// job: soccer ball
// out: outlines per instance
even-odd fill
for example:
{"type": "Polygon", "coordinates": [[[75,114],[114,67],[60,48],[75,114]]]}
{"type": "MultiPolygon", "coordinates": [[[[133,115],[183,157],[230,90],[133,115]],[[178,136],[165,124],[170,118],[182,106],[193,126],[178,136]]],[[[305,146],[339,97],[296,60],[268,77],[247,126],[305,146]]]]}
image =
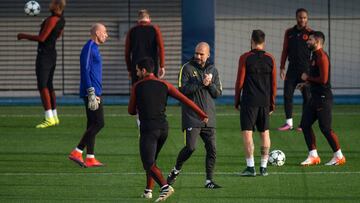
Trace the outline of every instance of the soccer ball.
{"type": "Polygon", "coordinates": [[[39,14],[40,12],[40,6],[38,2],[31,0],[33,1],[28,1],[25,5],[24,10],[25,14],[29,15],[30,16],[35,16],[39,14]]]}
{"type": "Polygon", "coordinates": [[[272,165],[277,166],[281,166],[285,164],[285,162],[286,158],[284,153],[280,150],[274,150],[270,152],[268,162],[272,165]]]}

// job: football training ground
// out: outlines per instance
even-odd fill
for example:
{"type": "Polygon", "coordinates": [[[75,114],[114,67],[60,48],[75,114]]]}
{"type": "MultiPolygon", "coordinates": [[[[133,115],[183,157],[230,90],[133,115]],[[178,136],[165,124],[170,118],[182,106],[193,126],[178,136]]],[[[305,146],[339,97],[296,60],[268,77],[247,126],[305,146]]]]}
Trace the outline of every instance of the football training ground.
{"type": "MultiPolygon", "coordinates": [[[[157,185],[153,193],[152,201],[139,198],[145,186],[145,178],[140,159],[138,145],[138,133],[134,118],[127,114],[127,106],[105,106],[105,127],[98,135],[95,149],[96,157],[107,166],[100,168],[80,168],[66,157],[77,144],[86,126],[84,106],[63,106],[58,109],[61,125],[46,129],[35,129],[35,125],[43,118],[41,106],[0,106],[0,202],[153,202],[159,194],[157,185]]],[[[198,139],[198,148],[186,163],[174,186],[175,192],[167,202],[272,202],[360,202],[360,105],[335,105],[333,112],[333,128],[339,137],[342,150],[348,162],[343,166],[324,166],[323,164],[331,159],[332,152],[316,123],[314,129],[317,139],[319,155],[322,161],[321,165],[310,167],[302,167],[298,164],[306,158],[307,150],[302,133],[294,131],[280,132],[274,130],[283,123],[283,106],[278,106],[276,111],[271,117],[271,131],[272,149],[281,149],[286,155],[286,164],[281,167],[268,166],[269,176],[246,178],[238,175],[246,167],[240,133],[239,114],[230,106],[217,106],[217,159],[215,181],[224,188],[213,190],[203,188],[205,176],[204,171],[205,154],[202,141],[198,139]]],[[[159,156],[157,164],[166,176],[174,165],[178,153],[184,143],[180,125],[180,106],[170,106],[167,111],[170,128],[169,137],[159,156]]],[[[258,134],[254,134],[255,142],[256,168],[258,172],[260,159],[260,142],[258,134]]],[[[300,115],[296,114],[294,125],[298,124],[300,115]]],[[[299,105],[294,111],[299,113],[299,105]]]]}

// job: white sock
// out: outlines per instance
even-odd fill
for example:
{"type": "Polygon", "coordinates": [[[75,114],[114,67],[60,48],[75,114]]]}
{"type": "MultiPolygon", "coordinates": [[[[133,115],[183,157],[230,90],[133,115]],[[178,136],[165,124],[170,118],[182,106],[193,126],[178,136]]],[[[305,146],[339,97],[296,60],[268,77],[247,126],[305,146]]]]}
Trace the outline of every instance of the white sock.
{"type": "Polygon", "coordinates": [[[267,158],[265,159],[266,158],[261,158],[260,166],[264,168],[268,167],[267,166],[268,160],[267,158]]]}
{"type": "Polygon", "coordinates": [[[57,117],[57,111],[58,110],[54,109],[52,111],[54,117],[57,117]]]}
{"type": "Polygon", "coordinates": [[[205,182],[205,185],[207,185],[207,184],[212,182],[212,181],[207,179],[205,182]]]}
{"type": "Polygon", "coordinates": [[[309,151],[309,156],[316,157],[318,157],[318,154],[316,149],[309,151]]]}
{"type": "Polygon", "coordinates": [[[342,159],[343,157],[343,155],[340,148],[338,151],[334,152],[334,157],[335,155],[338,159],[342,159]]]}
{"type": "Polygon", "coordinates": [[[249,158],[246,158],[246,162],[248,167],[254,167],[255,166],[254,161],[254,157],[253,156],[249,158]]]}
{"type": "Polygon", "coordinates": [[[140,121],[138,117],[136,120],[136,122],[139,129],[140,127],[140,121]]]}
{"type": "Polygon", "coordinates": [[[175,174],[181,173],[180,172],[180,170],[176,169],[175,165],[173,169],[175,174]]]}
{"type": "Polygon", "coordinates": [[[83,153],[83,150],[80,149],[76,147],[75,150],[78,152],[83,153]]]}
{"type": "Polygon", "coordinates": [[[45,117],[46,119],[51,118],[53,118],[53,114],[52,110],[46,110],[45,113],[45,117]]]}
{"type": "Polygon", "coordinates": [[[288,126],[293,126],[293,119],[291,118],[287,119],[286,120],[286,124],[290,125],[288,126]]]}
{"type": "Polygon", "coordinates": [[[87,153],[86,158],[95,158],[95,155],[93,154],[88,154],[87,153]]]}
{"type": "Polygon", "coordinates": [[[151,194],[152,190],[152,189],[145,189],[144,191],[148,193],[149,191],[151,194]]]}

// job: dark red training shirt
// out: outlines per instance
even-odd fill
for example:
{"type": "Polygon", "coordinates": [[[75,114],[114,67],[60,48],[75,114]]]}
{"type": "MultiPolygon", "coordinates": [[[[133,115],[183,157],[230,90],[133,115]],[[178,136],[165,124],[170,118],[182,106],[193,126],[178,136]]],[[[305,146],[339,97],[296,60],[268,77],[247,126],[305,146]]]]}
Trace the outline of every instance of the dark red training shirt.
{"type": "Polygon", "coordinates": [[[157,25],[153,25],[149,22],[139,22],[136,26],[132,27],[129,31],[126,38],[125,49],[125,59],[128,71],[135,71],[135,66],[137,61],[145,57],[151,57],[153,60],[157,68],[159,62],[159,64],[162,69],[165,65],[165,61],[164,46],[162,35],[160,29],[157,25]]]}
{"type": "Polygon", "coordinates": [[[240,96],[242,91],[241,101],[241,105],[252,106],[262,106],[260,107],[270,106],[272,111],[275,106],[275,100],[277,87],[276,82],[276,67],[274,57],[270,54],[262,50],[254,49],[242,55],[239,60],[237,78],[235,86],[235,107],[237,108],[240,104],[240,96]]]}
{"type": "Polygon", "coordinates": [[[330,64],[328,56],[325,51],[321,48],[321,49],[314,51],[312,56],[311,65],[309,72],[309,78],[306,80],[309,81],[311,85],[310,88],[313,97],[317,95],[320,96],[329,93],[331,87],[330,78],[330,64]]]}
{"type": "Polygon", "coordinates": [[[208,117],[197,105],[185,96],[180,92],[171,84],[163,80],[161,80],[155,77],[154,74],[150,74],[150,75],[141,80],[134,84],[132,88],[128,109],[128,114],[134,115],[139,114],[140,126],[142,130],[155,129],[163,128],[162,127],[167,124],[166,117],[165,113],[167,104],[167,99],[169,95],[182,102],[190,107],[199,115],[199,119],[203,120],[203,119],[208,117]]]}
{"type": "Polygon", "coordinates": [[[287,57],[289,61],[289,71],[296,71],[300,73],[306,72],[309,67],[310,55],[311,52],[307,46],[307,41],[312,30],[307,27],[299,30],[296,25],[295,26],[286,30],[284,37],[283,48],[282,52],[281,59],[280,69],[285,69],[285,64],[287,57]]]}

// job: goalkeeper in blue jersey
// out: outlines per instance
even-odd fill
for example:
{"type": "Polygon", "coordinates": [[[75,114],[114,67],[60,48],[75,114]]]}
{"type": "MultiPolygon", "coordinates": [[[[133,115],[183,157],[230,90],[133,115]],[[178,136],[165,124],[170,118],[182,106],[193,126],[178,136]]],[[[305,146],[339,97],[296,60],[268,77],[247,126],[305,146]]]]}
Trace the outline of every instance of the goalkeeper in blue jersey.
{"type": "Polygon", "coordinates": [[[97,23],[91,27],[91,38],[84,46],[81,52],[80,59],[81,72],[80,89],[80,97],[84,99],[86,109],[87,121],[87,128],[82,138],[76,148],[70,153],[69,158],[71,160],[83,167],[97,167],[104,165],[96,159],[94,154],[95,138],[96,134],[104,127],[104,119],[103,106],[101,97],[102,93],[102,59],[98,47],[101,44],[105,42],[108,36],[106,28],[103,24],[97,23]],[[83,160],[82,153],[86,147],[87,153],[85,163],[83,160]]]}

